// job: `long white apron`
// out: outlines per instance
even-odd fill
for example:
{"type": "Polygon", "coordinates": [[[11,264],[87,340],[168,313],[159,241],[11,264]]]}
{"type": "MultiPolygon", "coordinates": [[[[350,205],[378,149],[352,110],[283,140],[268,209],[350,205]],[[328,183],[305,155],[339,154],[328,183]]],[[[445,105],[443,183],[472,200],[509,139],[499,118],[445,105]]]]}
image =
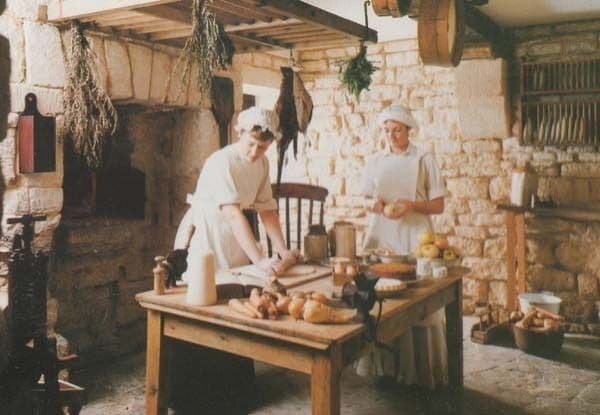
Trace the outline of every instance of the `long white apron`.
{"type": "MultiPolygon", "coordinates": [[[[410,254],[413,248],[418,242],[419,235],[423,232],[432,228],[431,222],[428,215],[416,212],[410,212],[402,218],[395,220],[388,219],[382,215],[371,214],[368,219],[368,224],[363,249],[380,247],[393,249],[397,254],[406,255],[410,254]]],[[[373,198],[381,198],[386,204],[401,199],[415,201],[420,160],[424,153],[417,151],[413,156],[397,156],[391,155],[378,161],[382,164],[378,168],[374,178],[375,186],[373,198]]]]}
{"type": "MultiPolygon", "coordinates": [[[[374,351],[363,357],[355,364],[358,375],[393,376],[399,383],[416,384],[430,388],[447,383],[447,355],[445,335],[444,310],[440,309],[429,316],[414,328],[408,330],[385,348],[375,347],[374,351]]],[[[368,226],[365,237],[364,249],[381,247],[393,249],[397,253],[405,255],[411,253],[418,244],[419,235],[423,232],[432,230],[432,225],[428,215],[416,212],[412,212],[398,220],[390,220],[381,215],[371,214],[368,221],[368,226]]],[[[373,198],[379,197],[387,203],[400,199],[416,200],[416,191],[421,159],[424,153],[417,151],[412,155],[383,157],[374,178],[375,186],[373,198]]]]}

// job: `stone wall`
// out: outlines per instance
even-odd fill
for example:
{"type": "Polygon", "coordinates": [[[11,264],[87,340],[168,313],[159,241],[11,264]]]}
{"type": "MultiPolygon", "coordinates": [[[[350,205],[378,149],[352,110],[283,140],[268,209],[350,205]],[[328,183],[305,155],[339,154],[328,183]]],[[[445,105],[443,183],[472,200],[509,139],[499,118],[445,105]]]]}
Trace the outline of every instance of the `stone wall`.
{"type": "MultiPolygon", "coordinates": [[[[52,252],[49,312],[50,328],[66,334],[73,349],[85,355],[123,353],[144,344],[144,315],[134,301],[134,294],[151,285],[152,258],[158,254],[166,254],[174,238],[174,233],[185,208],[185,194],[193,190],[204,159],[218,147],[218,132],[211,111],[200,107],[193,77],[185,86],[179,82],[178,74],[170,78],[179,51],[167,47],[99,33],[86,33],[97,58],[96,65],[100,82],[122,114],[120,139],[132,141],[132,164],[146,174],[146,214],[144,220],[90,218],[77,220],[62,220],[63,196],[63,88],[65,84],[65,57],[68,50],[70,33],[43,22],[39,7],[45,0],[8,0],[6,10],[0,16],[0,172],[0,196],[2,200],[2,249],[7,250],[17,227],[6,225],[6,218],[31,213],[48,215],[48,219],[36,225],[35,247],[52,252]],[[16,141],[18,113],[23,110],[25,95],[30,92],[37,94],[39,112],[57,117],[58,131],[56,173],[21,174],[18,170],[16,141]]],[[[217,75],[234,78],[235,111],[240,111],[242,100],[240,74],[235,70],[217,75]]],[[[5,263],[0,262],[0,283],[7,270],[5,263]]]]}
{"type": "MultiPolygon", "coordinates": [[[[581,55],[599,57],[598,41],[599,21],[577,23],[526,28],[517,33],[518,42],[515,59],[509,62],[500,59],[464,61],[455,69],[424,67],[420,62],[415,39],[392,41],[368,46],[368,57],[380,68],[374,75],[370,90],[362,93],[359,102],[347,94],[337,79],[337,62],[357,53],[354,47],[301,52],[302,77],[315,105],[312,122],[306,135],[300,137],[300,154],[296,162],[290,154],[284,176],[291,180],[322,185],[330,190],[325,218],[329,227],[337,219],[350,219],[362,229],[366,218],[359,195],[359,183],[366,156],[383,147],[384,142],[376,122],[377,113],[392,102],[410,106],[421,127],[411,139],[417,145],[435,153],[449,191],[444,214],[433,216],[436,232],[448,236],[451,244],[460,249],[463,264],[474,270],[464,285],[465,311],[470,312],[475,298],[502,304],[506,302],[506,282],[504,214],[495,206],[508,201],[510,172],[525,161],[530,161],[540,176],[539,199],[563,204],[577,202],[589,205],[600,201],[600,158],[597,147],[551,148],[535,149],[519,145],[518,64],[520,59],[576,58],[581,55]]],[[[566,221],[529,219],[527,240],[528,287],[533,290],[551,290],[563,298],[563,312],[575,323],[595,323],[594,301],[598,300],[598,271],[584,272],[592,266],[572,265],[564,252],[585,252],[598,238],[598,226],[590,223],[577,224],[566,221]]],[[[273,62],[247,57],[247,61],[258,67],[268,67],[273,62]]],[[[582,325],[573,329],[589,330],[591,326],[582,325]]],[[[271,156],[274,168],[275,152],[271,156]]]]}

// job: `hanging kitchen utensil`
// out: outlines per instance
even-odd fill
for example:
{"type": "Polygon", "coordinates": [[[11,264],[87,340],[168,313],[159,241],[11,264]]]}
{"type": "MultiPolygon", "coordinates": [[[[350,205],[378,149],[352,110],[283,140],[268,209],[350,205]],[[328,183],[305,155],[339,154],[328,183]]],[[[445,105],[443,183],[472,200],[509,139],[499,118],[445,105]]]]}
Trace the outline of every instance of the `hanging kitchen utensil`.
{"type": "Polygon", "coordinates": [[[230,78],[222,77],[213,77],[211,89],[211,110],[219,127],[220,147],[222,148],[229,144],[229,127],[235,110],[234,107],[234,87],[233,82],[230,78]]]}
{"type": "Polygon", "coordinates": [[[465,5],[463,0],[421,0],[419,7],[418,28],[418,39],[419,51],[422,62],[426,65],[449,66],[457,66],[462,57],[465,29],[465,5]]]}
{"type": "Polygon", "coordinates": [[[290,143],[294,142],[294,157],[297,153],[297,142],[299,129],[296,106],[294,96],[294,71],[289,67],[281,67],[282,79],[280,90],[280,94],[275,106],[274,112],[278,116],[279,122],[279,129],[281,136],[277,143],[278,154],[277,173],[277,187],[281,181],[282,172],[286,151],[290,143]]]}

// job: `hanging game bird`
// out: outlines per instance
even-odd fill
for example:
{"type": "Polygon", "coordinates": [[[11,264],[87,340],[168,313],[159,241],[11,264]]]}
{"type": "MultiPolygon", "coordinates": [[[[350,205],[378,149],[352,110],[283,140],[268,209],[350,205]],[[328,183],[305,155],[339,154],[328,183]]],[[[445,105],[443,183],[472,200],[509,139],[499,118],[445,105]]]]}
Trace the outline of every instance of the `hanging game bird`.
{"type": "Polygon", "coordinates": [[[292,67],[281,67],[282,79],[279,96],[274,110],[278,117],[279,121],[279,130],[282,136],[277,143],[278,156],[277,169],[277,189],[278,189],[281,179],[285,154],[291,142],[293,142],[294,157],[297,157],[298,147],[298,132],[305,132],[312,116],[312,110],[313,106],[311,98],[305,88],[299,75],[293,71],[292,67]]]}

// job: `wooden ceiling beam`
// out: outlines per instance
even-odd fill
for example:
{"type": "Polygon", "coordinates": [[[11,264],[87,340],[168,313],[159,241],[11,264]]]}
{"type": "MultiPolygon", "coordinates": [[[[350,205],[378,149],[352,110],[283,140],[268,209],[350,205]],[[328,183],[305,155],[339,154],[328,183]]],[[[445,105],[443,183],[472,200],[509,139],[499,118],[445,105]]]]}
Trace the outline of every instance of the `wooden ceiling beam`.
{"type": "Polygon", "coordinates": [[[145,7],[137,10],[138,12],[163,19],[169,20],[175,22],[190,25],[191,27],[192,21],[192,16],[183,10],[166,5],[160,5],[156,6],[145,7]]]}
{"type": "Polygon", "coordinates": [[[267,10],[272,10],[294,18],[307,21],[312,24],[324,27],[332,31],[334,31],[357,38],[365,38],[365,40],[372,42],[377,42],[377,32],[372,29],[367,29],[362,25],[323,10],[315,10],[315,7],[299,2],[294,2],[287,0],[258,0],[256,6],[263,7],[267,10]]]}
{"type": "Polygon", "coordinates": [[[135,10],[141,8],[177,2],[180,0],[104,0],[100,1],[80,0],[50,0],[48,4],[48,21],[53,23],[85,18],[96,15],[104,14],[108,12],[135,10]]]}
{"type": "Polygon", "coordinates": [[[190,28],[180,29],[170,31],[162,32],[159,34],[149,36],[151,40],[159,41],[164,40],[174,39],[185,38],[189,37],[192,31],[191,26],[190,28]]]}
{"type": "Polygon", "coordinates": [[[251,35],[245,34],[229,34],[230,38],[234,41],[238,40],[252,44],[273,48],[273,47],[277,47],[287,49],[291,48],[293,45],[289,43],[284,42],[269,38],[256,37],[251,35]]]}
{"type": "Polygon", "coordinates": [[[229,33],[233,33],[241,31],[249,31],[267,29],[278,28],[290,26],[301,25],[305,23],[297,19],[277,19],[270,22],[258,22],[250,24],[246,24],[232,25],[225,26],[225,31],[229,33]]]}
{"type": "Polygon", "coordinates": [[[506,59],[510,58],[512,56],[514,45],[513,37],[509,31],[504,29],[483,13],[478,9],[470,4],[465,4],[465,16],[466,24],[473,30],[479,34],[487,41],[491,44],[495,54],[506,59]]]}

